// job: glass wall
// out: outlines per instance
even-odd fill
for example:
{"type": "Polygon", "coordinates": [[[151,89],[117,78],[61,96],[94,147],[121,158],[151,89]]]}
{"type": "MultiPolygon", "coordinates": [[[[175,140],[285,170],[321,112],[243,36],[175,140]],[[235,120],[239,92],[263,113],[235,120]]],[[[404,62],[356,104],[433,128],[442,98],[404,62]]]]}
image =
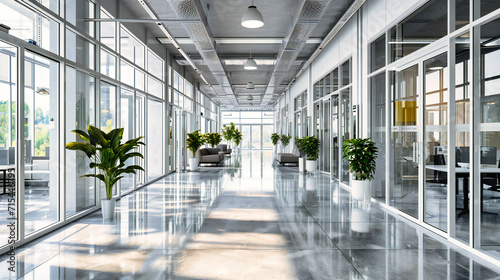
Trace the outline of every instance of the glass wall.
{"type": "Polygon", "coordinates": [[[48,226],[58,221],[59,183],[59,107],[59,63],[52,60],[30,52],[25,52],[25,67],[24,113],[25,183],[24,187],[25,199],[25,233],[30,234],[48,226]]]}
{"type": "Polygon", "coordinates": [[[163,174],[164,174],[164,139],[163,124],[164,120],[163,103],[157,100],[152,99],[148,99],[147,108],[147,114],[148,120],[147,124],[148,128],[147,131],[148,131],[146,140],[147,148],[147,159],[148,175],[148,179],[153,179],[163,174]]]}
{"type": "Polygon", "coordinates": [[[237,128],[242,132],[242,140],[240,145],[242,149],[272,149],[273,147],[270,137],[273,132],[273,127],[274,113],[266,111],[224,111],[222,114],[222,125],[228,125],[233,122],[237,128]]]}
{"type": "Polygon", "coordinates": [[[449,99],[448,86],[449,84],[448,79],[447,54],[445,53],[423,61],[424,75],[424,125],[424,161],[425,165],[424,198],[424,221],[428,224],[447,232],[448,208],[448,174],[446,166],[448,160],[447,155],[447,150],[449,145],[448,138],[448,105],[449,99]]]}
{"type": "MultiPolygon", "coordinates": [[[[3,12],[2,23],[11,27],[9,33],[0,32],[0,161],[0,182],[4,185],[14,183],[17,193],[23,193],[22,201],[15,197],[16,205],[22,205],[24,215],[17,218],[26,230],[18,237],[20,246],[27,236],[37,236],[52,230],[56,223],[96,210],[100,205],[99,200],[104,194],[103,186],[92,178],[81,178],[81,175],[95,172],[89,166],[89,160],[83,153],[63,149],[67,142],[82,141],[72,130],[86,130],[89,125],[94,125],[106,131],[119,127],[124,127],[124,140],[144,135],[149,146],[139,151],[145,155],[146,161],[138,159],[128,163],[144,166],[149,177],[145,178],[143,171],[134,176],[128,173],[114,189],[114,196],[119,196],[154,178],[164,175],[165,132],[164,123],[166,103],[165,86],[165,61],[120,23],[114,22],[95,23],[83,19],[112,16],[90,0],[76,1],[65,1],[64,11],[60,13],[58,0],[38,1],[61,16],[48,15],[36,4],[27,6],[21,1],[6,0],[0,3],[3,12]],[[16,139],[18,130],[24,131],[23,139],[16,139]],[[17,82],[20,76],[25,83],[18,89],[17,82]],[[63,68],[60,59],[59,54],[65,58],[63,68]],[[25,101],[22,106],[16,103],[18,99],[25,101]],[[21,171],[25,176],[15,176],[21,171]],[[16,150],[17,145],[21,147],[23,151],[16,150]]],[[[218,107],[211,100],[209,113],[216,119],[218,107]]],[[[0,241],[0,251],[5,252],[7,247],[0,241]]],[[[8,231],[1,229],[0,236],[7,236],[8,231]]],[[[185,88],[195,90],[189,83],[185,88]]]]}
{"type": "Polygon", "coordinates": [[[385,84],[386,76],[384,72],[371,78],[370,79],[370,98],[371,114],[370,118],[371,124],[371,139],[375,142],[379,152],[376,161],[376,170],[372,187],[372,197],[385,203],[386,195],[386,137],[387,130],[386,127],[386,89],[385,84]]]}
{"type": "MultiPolygon", "coordinates": [[[[124,127],[123,137],[123,141],[127,141],[134,138],[134,96],[133,91],[127,88],[122,87],[120,97],[120,127],[124,127]]],[[[120,181],[120,188],[121,194],[133,189],[134,184],[134,174],[125,173],[120,181]]],[[[127,165],[135,165],[135,159],[129,159],[124,163],[127,165]]]]}
{"type": "MultiPolygon", "coordinates": [[[[6,198],[0,200],[0,206],[7,210],[9,206],[9,202],[19,205],[17,197],[11,197],[7,194],[12,192],[12,187],[16,187],[15,174],[17,174],[16,163],[16,152],[17,126],[16,122],[17,118],[17,93],[18,89],[17,82],[18,74],[17,67],[18,49],[12,45],[0,41],[0,169],[0,177],[2,184],[1,195],[6,198]]],[[[9,240],[10,230],[8,227],[9,223],[13,221],[8,219],[9,218],[8,211],[3,211],[0,214],[0,246],[5,246],[9,240]]],[[[19,220],[14,220],[15,223],[19,220]]]]}
{"type": "MultiPolygon", "coordinates": [[[[67,142],[84,142],[76,134],[71,132],[73,129],[86,130],[88,126],[95,123],[95,78],[75,69],[75,68],[66,66],[66,108],[76,108],[73,110],[68,110],[66,117],[66,127],[65,129],[67,142]]],[[[93,169],[89,168],[90,161],[86,155],[77,151],[66,150],[65,176],[66,180],[66,216],[70,216],[84,210],[96,205],[96,200],[95,181],[91,178],[81,177],[82,175],[92,173],[93,169]]]]}
{"type": "Polygon", "coordinates": [[[475,111],[475,118],[479,123],[479,133],[476,137],[479,145],[474,145],[474,159],[480,175],[479,195],[480,203],[480,214],[481,220],[480,231],[481,245],[500,245],[499,235],[500,225],[500,141],[500,68],[498,62],[500,58],[500,32],[498,27],[500,26],[500,18],[484,25],[479,28],[480,38],[480,64],[479,73],[474,73],[480,75],[480,91],[475,93],[479,103],[475,106],[480,110],[475,111]]]}

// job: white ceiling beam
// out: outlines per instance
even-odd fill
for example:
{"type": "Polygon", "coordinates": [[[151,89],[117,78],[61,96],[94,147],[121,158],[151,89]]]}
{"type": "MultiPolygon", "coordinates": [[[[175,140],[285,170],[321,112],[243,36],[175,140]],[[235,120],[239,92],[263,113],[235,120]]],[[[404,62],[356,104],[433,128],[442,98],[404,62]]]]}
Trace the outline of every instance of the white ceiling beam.
{"type": "MultiPolygon", "coordinates": [[[[214,41],[218,44],[246,44],[244,45],[251,44],[280,44],[283,42],[283,38],[214,38],[214,41]]],[[[322,42],[323,38],[309,38],[306,42],[306,44],[319,44],[322,42]]],[[[194,44],[190,38],[176,38],[179,44],[194,44]]],[[[161,37],[156,38],[163,44],[171,44],[170,38],[161,37]]]]}

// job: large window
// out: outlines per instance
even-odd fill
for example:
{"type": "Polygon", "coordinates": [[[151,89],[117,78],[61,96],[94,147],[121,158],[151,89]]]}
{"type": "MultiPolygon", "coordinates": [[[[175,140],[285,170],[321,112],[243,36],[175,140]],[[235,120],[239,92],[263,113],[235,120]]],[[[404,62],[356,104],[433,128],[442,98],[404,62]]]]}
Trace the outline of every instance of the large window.
{"type": "MultiPolygon", "coordinates": [[[[84,142],[75,134],[70,131],[77,129],[85,131],[90,124],[95,125],[95,78],[88,75],[71,67],[66,67],[66,108],[74,108],[66,113],[66,142],[73,142],[77,141],[84,142]]],[[[66,154],[65,176],[66,180],[66,216],[70,216],[83,210],[90,208],[96,204],[95,197],[96,193],[95,188],[95,179],[80,176],[91,173],[94,171],[89,168],[89,160],[85,154],[67,149],[66,154]]]]}
{"type": "Polygon", "coordinates": [[[0,2],[0,11],[2,11],[1,23],[11,27],[10,34],[23,40],[28,40],[40,47],[41,47],[54,53],[59,53],[59,24],[53,20],[40,13],[37,13],[25,7],[20,5],[13,0],[8,0],[0,2]]]}

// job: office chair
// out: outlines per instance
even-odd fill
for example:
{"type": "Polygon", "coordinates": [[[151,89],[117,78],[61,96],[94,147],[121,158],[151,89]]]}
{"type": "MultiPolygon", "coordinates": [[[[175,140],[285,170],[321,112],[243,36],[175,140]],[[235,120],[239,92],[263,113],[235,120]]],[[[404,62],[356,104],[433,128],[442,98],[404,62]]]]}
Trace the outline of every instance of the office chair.
{"type": "MultiPolygon", "coordinates": [[[[446,172],[443,172],[435,170],[434,173],[434,183],[447,184],[447,176],[446,172]]],[[[434,165],[446,165],[445,160],[445,158],[443,154],[436,154],[438,155],[434,155],[434,165]]]]}
{"type": "MultiPolygon", "coordinates": [[[[489,188],[485,188],[487,190],[496,191],[500,191],[500,173],[481,173],[481,186],[484,188],[484,184],[485,185],[491,186],[489,188]]],[[[499,169],[500,167],[500,160],[499,158],[498,167],[499,169]]]]}

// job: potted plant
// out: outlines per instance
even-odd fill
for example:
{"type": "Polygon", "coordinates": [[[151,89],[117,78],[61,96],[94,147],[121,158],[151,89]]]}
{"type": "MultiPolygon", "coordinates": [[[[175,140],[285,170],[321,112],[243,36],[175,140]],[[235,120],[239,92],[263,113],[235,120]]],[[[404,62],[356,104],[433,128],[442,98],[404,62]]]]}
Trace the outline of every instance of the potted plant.
{"type": "Polygon", "coordinates": [[[203,136],[205,143],[210,144],[213,149],[216,145],[218,145],[222,140],[222,138],[220,134],[218,133],[205,133],[203,136]]]}
{"type": "Polygon", "coordinates": [[[242,139],[242,134],[237,128],[234,133],[233,140],[235,144],[235,151],[236,149],[239,145],[242,139]]]}
{"type": "Polygon", "coordinates": [[[303,139],[299,138],[295,138],[295,144],[300,154],[299,157],[299,172],[305,172],[305,160],[304,153],[305,155],[303,144],[303,139]]]}
{"type": "Polygon", "coordinates": [[[315,172],[317,167],[317,160],[319,155],[320,143],[316,136],[307,136],[302,139],[301,145],[303,150],[307,157],[306,164],[306,170],[309,172],[315,172]]]}
{"type": "Polygon", "coordinates": [[[196,153],[199,148],[204,144],[204,138],[202,134],[200,134],[200,130],[196,130],[196,131],[187,134],[187,147],[192,153],[192,157],[189,158],[189,163],[191,172],[192,171],[196,171],[198,168],[199,160],[200,159],[196,157],[196,153]]]}
{"type": "Polygon", "coordinates": [[[236,128],[233,122],[231,122],[230,125],[223,125],[222,132],[222,137],[227,141],[228,147],[229,148],[231,148],[230,143],[233,140],[235,131],[236,131],[236,128]]]}
{"type": "Polygon", "coordinates": [[[278,149],[277,145],[280,139],[280,136],[276,133],[272,133],[270,137],[273,145],[273,160],[276,160],[277,158],[277,149],[278,149]]]}
{"type": "Polygon", "coordinates": [[[276,133],[272,133],[271,136],[271,140],[273,145],[275,146],[277,145],[279,140],[280,140],[280,136],[276,133]]]}
{"type": "Polygon", "coordinates": [[[351,190],[352,197],[357,200],[369,200],[371,195],[371,181],[374,177],[376,166],[376,159],[378,155],[378,149],[375,143],[369,138],[360,139],[355,139],[345,140],[343,143],[343,155],[349,162],[349,169],[352,175],[351,190]]]}
{"type": "Polygon", "coordinates": [[[114,185],[123,177],[122,174],[127,173],[136,174],[137,170],[145,171],[141,166],[135,165],[126,166],[125,162],[129,159],[136,157],[144,158],[142,154],[135,150],[141,145],[146,145],[140,140],[144,137],[133,138],[121,144],[124,129],[120,128],[114,129],[107,133],[94,126],[90,125],[87,132],[80,130],[73,130],[84,142],[71,142],[66,145],[66,149],[80,151],[84,152],[91,161],[89,167],[93,169],[97,167],[98,173],[82,175],[81,177],[94,177],[105,183],[106,193],[106,198],[101,200],[103,219],[109,219],[113,218],[115,205],[115,201],[112,197],[113,189],[114,185]]]}
{"type": "Polygon", "coordinates": [[[291,136],[283,134],[284,135],[281,135],[280,139],[283,146],[283,152],[285,152],[285,150],[290,141],[291,137],[291,136]]]}

